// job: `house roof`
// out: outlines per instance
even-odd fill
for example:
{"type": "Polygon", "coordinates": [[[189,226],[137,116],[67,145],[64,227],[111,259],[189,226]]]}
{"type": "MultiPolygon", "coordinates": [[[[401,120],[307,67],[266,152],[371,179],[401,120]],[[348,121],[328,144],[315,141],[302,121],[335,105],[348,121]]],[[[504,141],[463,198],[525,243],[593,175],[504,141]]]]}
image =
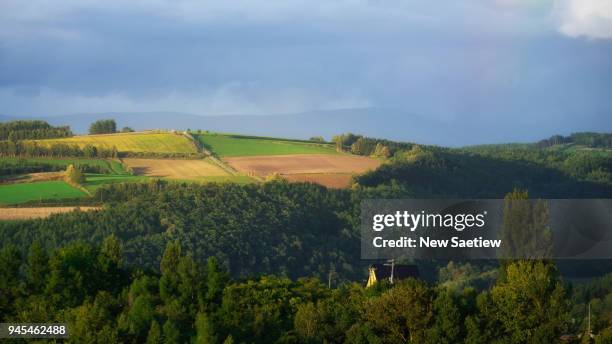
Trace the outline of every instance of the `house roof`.
{"type": "MultiPolygon", "coordinates": [[[[418,266],[414,265],[410,265],[394,264],[394,279],[398,280],[412,277],[415,278],[419,278],[420,276],[418,266]]],[[[391,265],[375,264],[370,266],[371,270],[373,268],[377,280],[388,278],[391,276],[391,265]]]]}

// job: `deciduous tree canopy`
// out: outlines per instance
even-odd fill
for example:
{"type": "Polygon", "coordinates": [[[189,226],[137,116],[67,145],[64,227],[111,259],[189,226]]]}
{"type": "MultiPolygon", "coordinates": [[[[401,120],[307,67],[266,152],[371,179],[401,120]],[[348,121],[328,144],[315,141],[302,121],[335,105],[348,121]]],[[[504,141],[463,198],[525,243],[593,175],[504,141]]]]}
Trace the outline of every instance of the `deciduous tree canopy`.
{"type": "Polygon", "coordinates": [[[108,134],[117,132],[117,127],[116,123],[114,119],[106,119],[102,120],[99,120],[95,122],[94,122],[90,125],[89,132],[91,134],[108,134]]]}

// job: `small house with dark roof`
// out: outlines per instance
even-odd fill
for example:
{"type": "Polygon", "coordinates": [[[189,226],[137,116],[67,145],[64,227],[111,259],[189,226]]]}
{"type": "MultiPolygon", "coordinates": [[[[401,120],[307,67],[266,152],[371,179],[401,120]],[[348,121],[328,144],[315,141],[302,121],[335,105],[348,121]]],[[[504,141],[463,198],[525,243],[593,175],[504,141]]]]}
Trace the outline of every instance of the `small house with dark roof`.
{"type": "Polygon", "coordinates": [[[387,264],[386,264],[374,264],[369,267],[369,279],[368,277],[367,288],[373,285],[379,281],[386,279],[392,282],[394,281],[406,279],[411,277],[414,278],[419,278],[420,276],[418,268],[416,265],[387,264]]]}

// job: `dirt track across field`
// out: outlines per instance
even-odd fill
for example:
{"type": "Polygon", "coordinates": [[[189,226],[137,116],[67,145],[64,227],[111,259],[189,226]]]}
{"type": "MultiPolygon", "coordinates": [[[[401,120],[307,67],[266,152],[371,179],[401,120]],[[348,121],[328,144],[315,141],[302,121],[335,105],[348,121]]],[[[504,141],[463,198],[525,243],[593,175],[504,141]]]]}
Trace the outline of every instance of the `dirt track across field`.
{"type": "Polygon", "coordinates": [[[21,220],[30,219],[45,218],[53,214],[63,213],[70,212],[78,208],[79,210],[84,211],[98,210],[102,207],[73,207],[43,207],[21,208],[0,208],[0,220],[21,220]]]}
{"type": "Polygon", "coordinates": [[[152,159],[126,158],[122,160],[126,166],[131,167],[135,174],[153,177],[181,179],[193,179],[201,177],[216,176],[226,176],[229,174],[219,167],[203,160],[169,159],[152,159]]]}
{"type": "Polygon", "coordinates": [[[367,157],[348,155],[330,155],[318,154],[316,155],[291,155],[269,156],[237,157],[228,157],[223,160],[238,171],[251,175],[262,177],[275,173],[283,175],[306,174],[342,174],[361,173],[379,166],[381,161],[367,157]]]}
{"type": "Polygon", "coordinates": [[[348,188],[351,184],[351,180],[352,174],[293,174],[289,175],[283,175],[283,178],[293,182],[309,182],[319,184],[325,186],[329,188],[348,188]]]}

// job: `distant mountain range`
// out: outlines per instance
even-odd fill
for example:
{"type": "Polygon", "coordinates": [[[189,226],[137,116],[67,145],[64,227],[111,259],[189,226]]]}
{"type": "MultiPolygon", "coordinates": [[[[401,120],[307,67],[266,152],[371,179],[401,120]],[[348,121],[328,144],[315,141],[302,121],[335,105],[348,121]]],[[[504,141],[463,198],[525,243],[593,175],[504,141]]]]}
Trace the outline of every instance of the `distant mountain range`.
{"type": "Polygon", "coordinates": [[[118,127],[128,126],[138,130],[161,128],[168,129],[198,129],[222,132],[304,139],[313,136],[322,136],[328,139],[337,134],[349,132],[394,140],[449,146],[458,146],[491,143],[522,142],[531,142],[557,134],[567,134],[578,131],[593,131],[610,130],[610,123],[604,123],[596,128],[574,127],[567,131],[568,123],[558,122],[541,124],[534,119],[533,123],[520,123],[509,120],[502,122],[493,116],[468,119],[449,119],[421,116],[396,109],[373,108],[319,111],[282,115],[238,115],[204,116],[175,112],[149,112],[131,113],[119,112],[74,114],[57,116],[23,117],[0,115],[0,121],[23,119],[43,119],[54,125],[69,125],[75,133],[86,133],[91,123],[99,119],[112,118],[116,120],[118,127]]]}

